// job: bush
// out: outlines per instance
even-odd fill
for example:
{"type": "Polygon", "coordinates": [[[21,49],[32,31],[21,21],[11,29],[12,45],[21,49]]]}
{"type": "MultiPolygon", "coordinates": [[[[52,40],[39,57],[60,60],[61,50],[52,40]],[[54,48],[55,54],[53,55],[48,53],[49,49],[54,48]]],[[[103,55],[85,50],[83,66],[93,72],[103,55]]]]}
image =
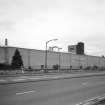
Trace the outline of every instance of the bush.
{"type": "Polygon", "coordinates": [[[86,70],[91,70],[91,66],[86,66],[88,67],[84,68],[86,70]]]}
{"type": "Polygon", "coordinates": [[[44,65],[41,65],[41,70],[45,69],[44,68],[44,65]]]}
{"type": "Polygon", "coordinates": [[[91,69],[96,70],[99,68],[97,66],[92,66],[94,67],[91,69]]]}
{"type": "Polygon", "coordinates": [[[28,69],[31,70],[32,70],[31,66],[29,66],[28,69]]]}
{"type": "Polygon", "coordinates": [[[53,69],[56,70],[58,70],[59,66],[58,64],[54,65],[53,64],[53,69]]]}

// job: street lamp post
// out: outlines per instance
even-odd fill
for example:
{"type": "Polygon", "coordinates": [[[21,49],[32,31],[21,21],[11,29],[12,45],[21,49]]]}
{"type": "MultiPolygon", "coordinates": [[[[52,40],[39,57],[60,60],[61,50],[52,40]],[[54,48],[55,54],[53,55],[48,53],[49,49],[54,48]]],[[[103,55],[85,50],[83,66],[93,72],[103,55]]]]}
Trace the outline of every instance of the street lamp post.
{"type": "Polygon", "coordinates": [[[60,49],[61,49],[63,48],[58,48],[59,54],[59,66],[58,73],[60,70],[60,63],[61,59],[60,61],[61,52],[60,54],[60,49]]]}
{"type": "Polygon", "coordinates": [[[47,46],[49,42],[59,40],[57,39],[54,39],[47,41],[46,44],[45,57],[45,74],[47,71],[47,46]]]}
{"type": "Polygon", "coordinates": [[[61,55],[60,50],[63,49],[57,46],[55,46],[51,48],[57,48],[58,50],[59,56],[59,60],[58,69],[58,73],[60,70],[60,60],[61,62],[60,57],[61,55]]]}

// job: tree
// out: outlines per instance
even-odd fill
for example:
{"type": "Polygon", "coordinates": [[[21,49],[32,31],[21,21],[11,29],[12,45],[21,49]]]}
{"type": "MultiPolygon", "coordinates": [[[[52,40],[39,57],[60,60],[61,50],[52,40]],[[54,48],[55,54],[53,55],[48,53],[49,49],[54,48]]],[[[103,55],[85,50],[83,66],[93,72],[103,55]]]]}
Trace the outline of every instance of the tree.
{"type": "Polygon", "coordinates": [[[12,63],[11,64],[14,69],[20,69],[23,65],[22,57],[21,56],[19,51],[18,50],[17,48],[16,50],[13,57],[12,58],[12,63]]]}

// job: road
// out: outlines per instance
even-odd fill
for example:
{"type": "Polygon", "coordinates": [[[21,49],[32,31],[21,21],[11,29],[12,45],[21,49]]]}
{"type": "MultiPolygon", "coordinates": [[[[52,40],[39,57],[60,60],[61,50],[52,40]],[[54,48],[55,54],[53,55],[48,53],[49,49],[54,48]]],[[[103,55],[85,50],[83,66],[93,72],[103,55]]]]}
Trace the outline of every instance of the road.
{"type": "Polygon", "coordinates": [[[28,82],[22,83],[8,84],[0,85],[0,105],[75,105],[86,100],[88,100],[94,97],[100,96],[104,94],[105,94],[105,76],[89,76],[91,77],[74,78],[70,79],[66,79],[50,80],[46,81],[28,82]]]}

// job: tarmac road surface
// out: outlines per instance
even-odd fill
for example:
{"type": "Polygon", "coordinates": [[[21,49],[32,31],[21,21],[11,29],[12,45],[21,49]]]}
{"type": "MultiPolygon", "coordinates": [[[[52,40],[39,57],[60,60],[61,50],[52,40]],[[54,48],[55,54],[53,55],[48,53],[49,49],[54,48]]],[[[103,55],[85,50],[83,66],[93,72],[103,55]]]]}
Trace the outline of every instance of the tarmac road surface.
{"type": "Polygon", "coordinates": [[[105,76],[103,75],[99,75],[101,76],[92,76],[88,77],[76,78],[52,80],[45,81],[29,82],[22,83],[8,84],[0,85],[0,105],[75,105],[86,100],[88,100],[98,96],[104,95],[105,93],[105,76]]]}

